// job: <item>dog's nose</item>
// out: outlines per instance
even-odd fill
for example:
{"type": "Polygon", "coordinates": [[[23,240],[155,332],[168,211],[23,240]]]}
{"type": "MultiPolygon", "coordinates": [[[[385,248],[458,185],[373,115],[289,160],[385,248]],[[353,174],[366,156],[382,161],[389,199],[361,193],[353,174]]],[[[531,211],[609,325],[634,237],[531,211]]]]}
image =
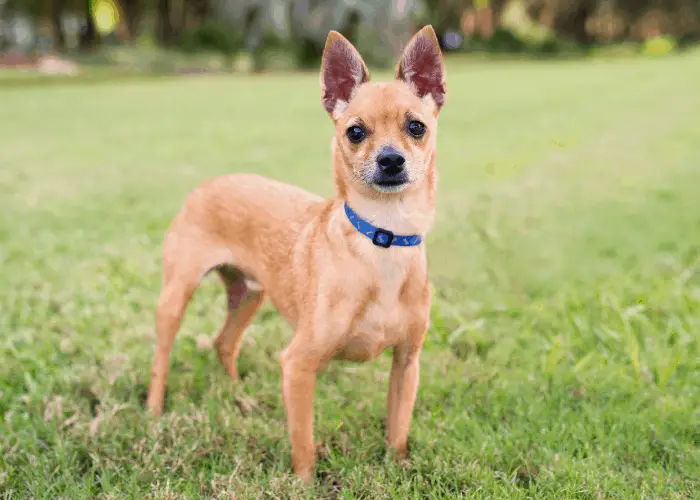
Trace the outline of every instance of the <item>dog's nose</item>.
{"type": "Polygon", "coordinates": [[[377,162],[382,173],[392,176],[397,175],[403,171],[405,162],[405,158],[399,153],[394,150],[389,149],[389,150],[381,152],[377,158],[377,162]]]}

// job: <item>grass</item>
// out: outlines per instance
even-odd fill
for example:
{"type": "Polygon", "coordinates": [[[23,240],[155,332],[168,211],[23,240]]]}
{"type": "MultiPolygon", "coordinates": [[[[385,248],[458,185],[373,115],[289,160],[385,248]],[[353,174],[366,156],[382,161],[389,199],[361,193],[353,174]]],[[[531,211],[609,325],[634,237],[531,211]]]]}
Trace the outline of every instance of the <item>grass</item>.
{"type": "Polygon", "coordinates": [[[315,432],[319,454],[316,485],[307,491],[292,477],[280,388],[278,356],[292,332],[267,305],[247,334],[239,363],[243,384],[230,382],[208,344],[224,317],[224,298],[215,278],[206,279],[191,305],[172,354],[166,414],[157,421],[142,411],[153,349],[153,312],[160,284],[160,255],[163,233],[189,190],[209,177],[233,171],[256,172],[331,195],[328,143],[332,126],[320,107],[317,75],[207,76],[92,84],[12,85],[0,91],[0,493],[5,498],[212,498],[413,498],[695,498],[700,490],[700,195],[700,121],[700,63],[697,53],[655,60],[501,63],[448,61],[449,99],[441,119],[439,219],[427,242],[435,291],[433,321],[422,360],[422,378],[410,436],[410,461],[402,467],[385,458],[383,439],[389,354],[364,365],[333,363],[322,375],[316,391],[315,432]]]}

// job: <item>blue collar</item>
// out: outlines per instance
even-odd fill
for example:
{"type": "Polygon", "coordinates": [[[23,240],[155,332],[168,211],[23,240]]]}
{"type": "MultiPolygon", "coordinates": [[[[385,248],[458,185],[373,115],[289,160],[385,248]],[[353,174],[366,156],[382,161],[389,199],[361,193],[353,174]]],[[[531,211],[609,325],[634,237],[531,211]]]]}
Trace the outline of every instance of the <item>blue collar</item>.
{"type": "Polygon", "coordinates": [[[422,241],[422,237],[419,235],[404,236],[396,235],[391,231],[376,227],[361,218],[345,203],[345,212],[352,225],[362,234],[371,239],[373,244],[380,247],[387,248],[391,246],[398,246],[407,247],[419,245],[422,241]]]}

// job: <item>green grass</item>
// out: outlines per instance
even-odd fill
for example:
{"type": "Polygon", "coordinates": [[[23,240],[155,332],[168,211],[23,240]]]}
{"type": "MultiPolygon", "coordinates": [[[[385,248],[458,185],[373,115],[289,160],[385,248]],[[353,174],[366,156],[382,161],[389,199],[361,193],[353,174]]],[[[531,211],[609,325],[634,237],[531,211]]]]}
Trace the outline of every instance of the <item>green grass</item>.
{"type": "Polygon", "coordinates": [[[162,235],[188,192],[203,180],[228,172],[257,172],[328,195],[332,193],[329,162],[330,121],[320,107],[317,75],[187,77],[94,84],[12,85],[0,90],[0,487],[4,498],[191,498],[195,497],[292,498],[318,496],[344,498],[697,498],[700,487],[700,186],[700,56],[691,54],[657,60],[502,63],[448,61],[449,99],[441,119],[439,219],[427,243],[435,292],[433,321],[422,360],[422,378],[410,436],[410,461],[402,467],[385,458],[384,425],[389,353],[366,365],[332,363],[321,377],[316,391],[315,434],[319,447],[316,485],[307,491],[292,477],[280,386],[278,356],[292,332],[267,305],[245,338],[239,366],[244,383],[232,384],[206,342],[224,321],[224,297],[215,278],[207,279],[191,304],[172,356],[166,415],[157,421],[142,411],[153,349],[153,319],[159,284],[162,235]]]}

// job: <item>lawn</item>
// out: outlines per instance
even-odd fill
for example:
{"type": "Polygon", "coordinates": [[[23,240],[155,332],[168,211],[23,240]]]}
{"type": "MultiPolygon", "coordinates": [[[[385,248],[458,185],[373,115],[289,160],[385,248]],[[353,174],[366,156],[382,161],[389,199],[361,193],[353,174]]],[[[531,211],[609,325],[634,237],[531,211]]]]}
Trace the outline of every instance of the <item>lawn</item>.
{"type": "Polygon", "coordinates": [[[439,218],[427,242],[435,292],[432,326],[427,338],[407,464],[398,465],[385,457],[384,423],[390,352],[364,365],[333,363],[323,372],[316,390],[315,431],[319,457],[316,484],[308,491],[292,476],[280,386],[279,354],[293,332],[267,304],[247,334],[239,363],[243,383],[233,384],[215,358],[209,342],[225,317],[223,293],[215,277],[207,278],[192,302],[173,351],[165,416],[153,420],[143,409],[154,344],[154,309],[160,285],[162,237],[188,192],[205,179],[228,172],[257,172],[330,196],[329,142],[333,127],[320,106],[317,74],[188,77],[0,87],[0,491],[5,498],[177,498],[296,498],[317,496],[335,498],[697,498],[700,481],[700,55],[690,54],[655,60],[544,62],[448,62],[449,97],[441,118],[439,218]]]}

